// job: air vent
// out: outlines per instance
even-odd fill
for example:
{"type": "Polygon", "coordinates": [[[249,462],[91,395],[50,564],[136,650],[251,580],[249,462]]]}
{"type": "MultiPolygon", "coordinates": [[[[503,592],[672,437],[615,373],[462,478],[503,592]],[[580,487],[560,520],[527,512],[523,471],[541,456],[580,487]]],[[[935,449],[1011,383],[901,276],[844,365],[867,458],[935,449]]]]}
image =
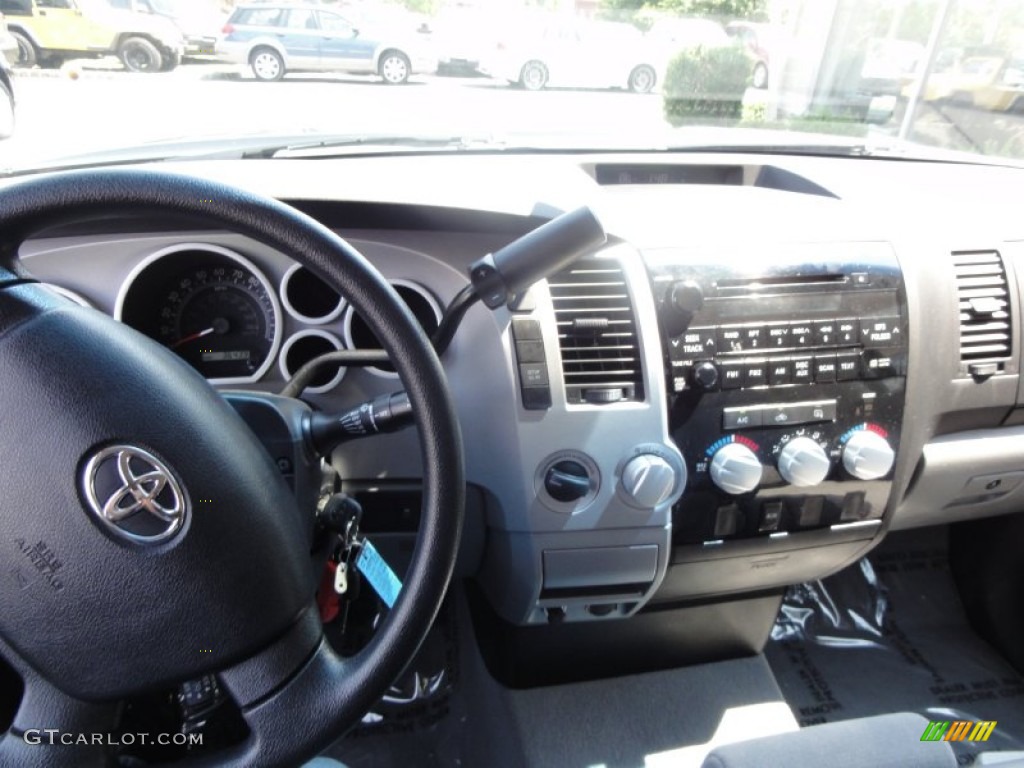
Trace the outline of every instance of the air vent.
{"type": "Polygon", "coordinates": [[[953,259],[958,291],[960,328],[960,357],[962,362],[972,362],[1005,359],[1011,355],[1012,331],[1008,287],[1005,270],[999,253],[994,251],[953,253],[953,259]]]}
{"type": "Polygon", "coordinates": [[[643,378],[634,313],[626,280],[620,265],[615,261],[603,259],[585,259],[548,280],[557,323],[567,401],[571,403],[605,404],[618,402],[643,400],[643,378]]]}

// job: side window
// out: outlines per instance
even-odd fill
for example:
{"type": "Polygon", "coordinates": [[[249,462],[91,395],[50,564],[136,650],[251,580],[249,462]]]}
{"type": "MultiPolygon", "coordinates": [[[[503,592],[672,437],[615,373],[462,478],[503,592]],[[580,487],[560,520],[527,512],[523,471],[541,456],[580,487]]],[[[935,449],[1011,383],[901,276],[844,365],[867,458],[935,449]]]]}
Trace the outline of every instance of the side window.
{"type": "MultiPolygon", "coordinates": [[[[122,10],[131,10],[131,0],[108,0],[110,6],[115,9],[122,10]]],[[[148,4],[144,4],[148,12],[153,12],[148,8],[148,4]]]]}
{"type": "Polygon", "coordinates": [[[319,11],[318,13],[321,29],[334,33],[351,33],[353,27],[345,18],[329,12],[319,11]]]}
{"type": "Polygon", "coordinates": [[[317,30],[317,25],[315,15],[313,11],[309,9],[300,8],[294,9],[288,11],[286,22],[286,26],[291,29],[302,29],[317,30]]]}
{"type": "Polygon", "coordinates": [[[31,0],[0,0],[0,12],[8,16],[31,15],[32,9],[31,0]]]}
{"type": "Polygon", "coordinates": [[[277,8],[249,8],[240,13],[236,23],[240,25],[272,27],[280,25],[282,13],[281,9],[277,8]]]}
{"type": "Polygon", "coordinates": [[[38,0],[37,4],[39,8],[56,9],[69,9],[72,7],[69,0],[38,0]]]}

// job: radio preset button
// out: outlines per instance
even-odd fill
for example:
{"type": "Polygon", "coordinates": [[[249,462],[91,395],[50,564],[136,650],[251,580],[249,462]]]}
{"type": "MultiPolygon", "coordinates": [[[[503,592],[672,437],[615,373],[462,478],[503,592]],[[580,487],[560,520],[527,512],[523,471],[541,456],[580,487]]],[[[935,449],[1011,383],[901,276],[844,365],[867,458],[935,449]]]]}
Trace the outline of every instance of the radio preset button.
{"type": "Polygon", "coordinates": [[[738,352],[743,352],[743,341],[742,339],[743,329],[737,326],[721,327],[717,329],[717,338],[718,350],[723,353],[738,352]]]}
{"type": "Polygon", "coordinates": [[[777,349],[780,348],[786,348],[790,346],[790,326],[787,324],[772,324],[767,326],[767,330],[769,347],[777,349]]]}
{"type": "Polygon", "coordinates": [[[768,364],[769,383],[773,385],[791,384],[793,375],[793,363],[789,360],[771,360],[768,364]]]}
{"type": "Polygon", "coordinates": [[[790,327],[790,346],[799,348],[803,348],[813,346],[814,342],[813,329],[811,323],[805,323],[801,324],[795,324],[790,327]]]}
{"type": "Polygon", "coordinates": [[[837,321],[837,328],[838,334],[836,343],[841,346],[855,345],[859,343],[860,329],[860,322],[856,319],[841,319],[837,321]]]}
{"type": "Polygon", "coordinates": [[[812,324],[814,339],[815,346],[834,346],[837,342],[837,322],[833,320],[817,321],[812,324]]]}
{"type": "Polygon", "coordinates": [[[762,349],[768,346],[767,330],[765,326],[761,325],[751,326],[743,328],[742,335],[743,343],[745,350],[757,350],[762,349]]]}
{"type": "Polygon", "coordinates": [[[837,378],[837,354],[821,354],[814,357],[814,378],[817,383],[828,383],[835,382],[837,378]]]}

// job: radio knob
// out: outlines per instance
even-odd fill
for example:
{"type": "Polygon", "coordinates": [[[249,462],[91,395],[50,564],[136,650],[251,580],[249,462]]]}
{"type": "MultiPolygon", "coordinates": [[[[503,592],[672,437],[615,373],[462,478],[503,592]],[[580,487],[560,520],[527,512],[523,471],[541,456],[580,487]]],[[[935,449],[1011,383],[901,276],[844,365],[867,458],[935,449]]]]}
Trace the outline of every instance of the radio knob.
{"type": "Polygon", "coordinates": [[[777,464],[779,473],[787,483],[800,487],[815,486],[824,481],[831,468],[830,460],[819,444],[807,437],[797,437],[788,442],[779,453],[777,464]]]}
{"type": "Polygon", "coordinates": [[[732,495],[740,495],[754,490],[761,483],[763,468],[755,453],[741,443],[729,443],[715,453],[710,465],[710,475],[713,483],[721,490],[732,495]]]}
{"type": "Polygon", "coordinates": [[[680,314],[691,315],[701,309],[704,303],[704,295],[702,289],[694,280],[675,282],[671,287],[668,294],[668,300],[672,309],[680,314]]]}
{"type": "Polygon", "coordinates": [[[653,509],[670,497],[675,486],[677,478],[676,470],[663,458],[655,454],[640,454],[629,461],[623,469],[621,480],[624,491],[638,507],[653,509]]]}
{"type": "Polygon", "coordinates": [[[701,388],[707,390],[714,389],[718,382],[719,376],[717,367],[712,362],[702,362],[695,367],[693,374],[695,384],[701,388]]]}
{"type": "Polygon", "coordinates": [[[843,449],[842,458],[844,467],[849,474],[860,480],[872,480],[880,478],[888,474],[893,465],[895,458],[895,454],[892,448],[886,440],[875,432],[868,430],[863,430],[855,433],[850,437],[843,449]]]}

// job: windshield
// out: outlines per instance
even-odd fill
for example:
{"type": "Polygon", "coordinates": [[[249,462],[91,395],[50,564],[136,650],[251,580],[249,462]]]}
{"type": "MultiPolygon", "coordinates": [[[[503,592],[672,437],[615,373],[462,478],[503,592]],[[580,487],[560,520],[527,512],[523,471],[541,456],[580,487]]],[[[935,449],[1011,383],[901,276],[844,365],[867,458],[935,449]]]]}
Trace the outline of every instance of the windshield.
{"type": "Polygon", "coordinates": [[[297,0],[0,0],[10,34],[2,35],[16,103],[16,129],[0,145],[0,168],[4,171],[190,156],[289,157],[312,146],[321,154],[376,151],[527,151],[544,148],[605,150],[737,148],[869,155],[942,156],[1011,163],[1024,159],[1024,0],[394,0],[301,2],[297,0]]]}

